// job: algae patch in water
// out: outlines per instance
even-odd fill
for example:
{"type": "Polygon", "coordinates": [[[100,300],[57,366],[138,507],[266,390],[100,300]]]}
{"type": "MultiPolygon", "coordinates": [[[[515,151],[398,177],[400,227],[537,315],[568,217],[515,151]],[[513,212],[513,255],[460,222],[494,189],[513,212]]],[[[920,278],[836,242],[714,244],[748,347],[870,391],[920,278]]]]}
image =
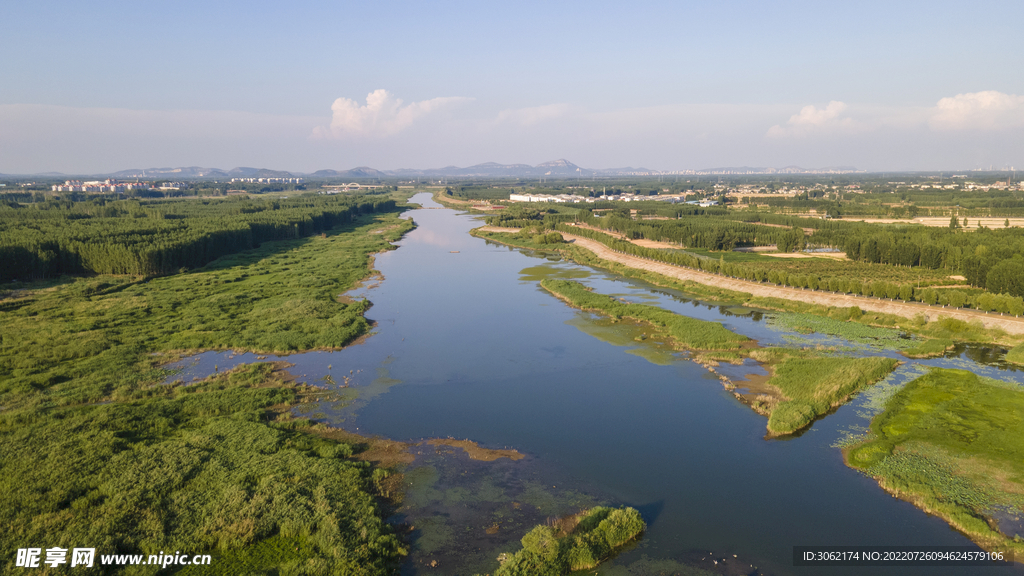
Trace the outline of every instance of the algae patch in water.
{"type": "Polygon", "coordinates": [[[592,275],[589,271],[576,267],[569,268],[553,264],[545,264],[524,268],[519,272],[521,281],[534,282],[538,282],[545,279],[551,278],[568,280],[588,278],[592,275]]]}
{"type": "Polygon", "coordinates": [[[638,322],[627,320],[613,320],[606,317],[596,316],[586,312],[580,312],[565,323],[601,341],[614,345],[627,348],[627,353],[641,357],[656,365],[668,365],[678,360],[677,352],[668,346],[664,339],[652,333],[650,328],[638,322]]]}

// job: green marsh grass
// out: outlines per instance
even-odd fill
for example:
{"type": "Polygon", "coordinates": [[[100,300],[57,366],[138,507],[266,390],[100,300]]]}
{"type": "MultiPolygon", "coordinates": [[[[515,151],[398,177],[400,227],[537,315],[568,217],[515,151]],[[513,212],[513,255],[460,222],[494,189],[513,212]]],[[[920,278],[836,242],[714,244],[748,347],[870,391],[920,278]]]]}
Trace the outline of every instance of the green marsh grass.
{"type": "Polygon", "coordinates": [[[1024,344],[1020,344],[1008,351],[1005,357],[1005,361],[1017,364],[1024,365],[1024,344]]]}
{"type": "Polygon", "coordinates": [[[915,359],[941,357],[949,350],[953,348],[955,343],[951,340],[947,339],[938,338],[920,341],[916,341],[918,345],[910,348],[906,348],[901,351],[904,356],[915,359]]]}
{"type": "Polygon", "coordinates": [[[1024,546],[1014,534],[1002,534],[987,520],[994,509],[1007,508],[1024,511],[1024,402],[1024,390],[1018,385],[980,377],[968,371],[937,368],[909,383],[889,399],[884,410],[871,421],[869,438],[847,450],[846,459],[849,464],[877,478],[886,489],[942,517],[987,549],[1014,550],[1018,555],[1024,552],[1024,546]]]}
{"type": "Polygon", "coordinates": [[[393,212],[363,215],[320,236],[263,243],[259,248],[223,257],[197,270],[148,280],[121,276],[68,277],[27,285],[8,286],[0,307],[0,468],[0,517],[9,534],[0,543],[0,554],[11,558],[19,546],[94,546],[105,553],[154,553],[177,550],[217,555],[219,574],[282,570],[330,574],[389,574],[404,551],[383,518],[376,492],[379,478],[368,463],[351,459],[355,446],[322,437],[307,419],[291,417],[290,408],[304,401],[303,389],[273,376],[270,365],[251,365],[188,385],[160,385],[169,373],[158,365],[189,350],[212,348],[281,352],[344,346],[370,329],[363,315],[369,302],[342,303],[337,296],[368,274],[373,252],[384,250],[414,225],[393,212]]]}
{"type": "Polygon", "coordinates": [[[594,293],[578,282],[554,279],[546,279],[541,282],[542,287],[578,308],[597,311],[615,318],[629,318],[649,324],[659,333],[674,340],[681,347],[697,350],[734,350],[752,343],[751,339],[730,331],[720,324],[682,316],[657,307],[640,304],[625,303],[608,296],[594,293]]]}
{"type": "Polygon", "coordinates": [[[875,357],[857,358],[835,357],[819,357],[805,353],[789,356],[784,349],[777,349],[763,355],[761,349],[753,354],[758,359],[767,358],[774,364],[772,377],[768,381],[768,385],[777,388],[785,398],[769,410],[768,433],[773,436],[790,434],[808,426],[817,418],[846,402],[853,394],[887,376],[899,362],[894,359],[875,357]]]}

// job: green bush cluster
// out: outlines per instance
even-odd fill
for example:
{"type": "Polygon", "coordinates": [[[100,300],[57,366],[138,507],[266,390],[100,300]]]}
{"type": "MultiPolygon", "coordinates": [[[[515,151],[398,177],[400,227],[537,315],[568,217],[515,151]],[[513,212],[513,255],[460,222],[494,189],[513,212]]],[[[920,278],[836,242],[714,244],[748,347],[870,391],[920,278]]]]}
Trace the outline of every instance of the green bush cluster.
{"type": "Polygon", "coordinates": [[[637,537],[646,529],[646,525],[637,510],[628,507],[620,508],[595,507],[580,514],[578,523],[570,532],[562,534],[556,527],[545,525],[537,526],[522,539],[523,549],[509,557],[495,572],[495,576],[563,576],[575,571],[593,568],[623,545],[637,537]]]}
{"type": "Polygon", "coordinates": [[[564,239],[559,232],[553,232],[546,234],[538,234],[533,236],[532,239],[533,243],[538,244],[556,244],[563,243],[564,239]]]}

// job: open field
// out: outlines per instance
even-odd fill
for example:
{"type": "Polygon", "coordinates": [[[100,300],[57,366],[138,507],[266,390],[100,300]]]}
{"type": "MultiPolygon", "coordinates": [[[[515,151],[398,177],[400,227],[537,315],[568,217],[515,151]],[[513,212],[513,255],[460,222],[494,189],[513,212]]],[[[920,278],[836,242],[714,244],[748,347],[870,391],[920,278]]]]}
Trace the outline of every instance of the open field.
{"type": "Polygon", "coordinates": [[[814,253],[800,252],[789,252],[785,253],[781,252],[762,252],[763,255],[776,258],[791,258],[796,259],[819,258],[825,258],[837,260],[847,260],[846,254],[842,252],[818,252],[814,253]]]}

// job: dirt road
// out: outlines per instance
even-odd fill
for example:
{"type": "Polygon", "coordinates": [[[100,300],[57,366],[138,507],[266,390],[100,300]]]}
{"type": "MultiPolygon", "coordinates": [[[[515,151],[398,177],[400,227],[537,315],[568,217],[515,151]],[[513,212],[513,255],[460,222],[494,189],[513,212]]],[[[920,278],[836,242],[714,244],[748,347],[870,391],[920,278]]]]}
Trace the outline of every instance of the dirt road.
{"type": "MultiPolygon", "coordinates": [[[[1024,318],[987,313],[966,309],[956,309],[875,298],[780,286],[737,279],[676,266],[617,252],[596,241],[570,234],[561,234],[576,245],[590,250],[600,258],[634,268],[650,271],[683,281],[688,281],[763,297],[772,297],[834,307],[846,307],[857,306],[863,310],[897,315],[910,318],[919,313],[924,314],[931,322],[941,317],[950,317],[966,321],[979,320],[988,328],[999,327],[1011,334],[1024,334],[1024,318]]],[[[511,232],[515,229],[486,226],[480,230],[495,232],[511,232]]]]}

